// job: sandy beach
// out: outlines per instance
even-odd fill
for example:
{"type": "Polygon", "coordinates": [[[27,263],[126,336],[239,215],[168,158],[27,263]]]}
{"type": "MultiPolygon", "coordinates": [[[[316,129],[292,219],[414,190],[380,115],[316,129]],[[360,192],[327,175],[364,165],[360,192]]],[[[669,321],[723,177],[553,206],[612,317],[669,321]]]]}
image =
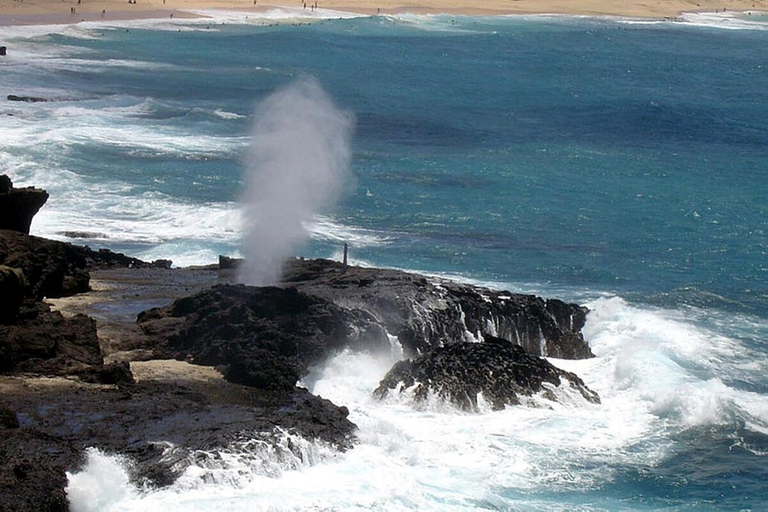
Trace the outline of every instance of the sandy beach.
{"type": "MultiPolygon", "coordinates": [[[[404,13],[433,14],[442,13],[476,15],[529,14],[537,13],[598,16],[621,16],[647,18],[672,18],[683,12],[697,12],[768,10],[768,0],[631,0],[624,2],[613,0],[485,0],[479,3],[466,0],[318,0],[317,8],[364,14],[395,14],[404,13]]],[[[71,23],[87,21],[199,16],[192,11],[216,9],[258,13],[280,8],[303,10],[304,0],[138,0],[134,4],[124,0],[0,0],[0,25],[28,25],[71,23]]],[[[306,12],[310,12],[309,1],[306,12]]]]}

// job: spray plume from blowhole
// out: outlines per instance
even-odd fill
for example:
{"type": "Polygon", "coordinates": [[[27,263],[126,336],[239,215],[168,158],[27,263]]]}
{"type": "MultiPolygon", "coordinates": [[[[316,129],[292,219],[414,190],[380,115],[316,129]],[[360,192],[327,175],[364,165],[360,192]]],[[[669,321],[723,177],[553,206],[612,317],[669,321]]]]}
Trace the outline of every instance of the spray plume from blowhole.
{"type": "Polygon", "coordinates": [[[309,238],[305,226],[316,215],[332,207],[339,199],[346,183],[350,178],[351,144],[355,121],[351,113],[337,107],[316,79],[301,78],[263,100],[257,107],[252,139],[245,163],[243,207],[243,251],[244,261],[239,270],[239,280],[246,284],[261,286],[279,282],[283,264],[309,238]]]}

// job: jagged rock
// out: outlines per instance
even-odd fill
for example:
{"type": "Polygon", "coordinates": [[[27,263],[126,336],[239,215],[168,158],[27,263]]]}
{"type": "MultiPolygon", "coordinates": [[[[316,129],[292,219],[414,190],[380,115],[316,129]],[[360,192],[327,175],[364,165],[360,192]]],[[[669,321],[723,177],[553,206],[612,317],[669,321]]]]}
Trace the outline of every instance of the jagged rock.
{"type": "Polygon", "coordinates": [[[407,355],[417,354],[444,344],[481,340],[484,333],[508,340],[521,346],[534,355],[571,359],[594,357],[580,331],[586,319],[587,308],[553,299],[547,300],[534,296],[501,292],[439,279],[428,279],[424,276],[388,269],[349,267],[345,270],[341,263],[324,260],[295,260],[285,268],[285,286],[293,286],[307,294],[324,298],[348,310],[362,310],[374,318],[389,334],[396,335],[407,355]]]}
{"type": "Polygon", "coordinates": [[[49,197],[46,191],[32,187],[20,188],[14,188],[9,176],[4,175],[0,177],[0,229],[12,230],[27,234],[29,233],[31,222],[34,216],[45,203],[49,197]]]}
{"type": "Polygon", "coordinates": [[[67,296],[88,291],[89,287],[89,275],[86,269],[87,263],[83,250],[73,245],[28,235],[11,230],[0,230],[0,264],[21,269],[29,286],[28,295],[39,300],[45,297],[53,298],[67,296]]]}
{"type": "Polygon", "coordinates": [[[12,323],[16,320],[20,308],[25,296],[26,286],[26,282],[23,272],[19,269],[6,266],[0,264],[0,324],[12,323]]]}
{"type": "Polygon", "coordinates": [[[561,357],[590,357],[591,353],[580,332],[586,313],[586,308],[531,296],[516,295],[448,282],[432,283],[423,276],[390,270],[349,267],[343,273],[340,265],[326,260],[296,261],[289,270],[284,288],[225,285],[176,301],[172,306],[148,311],[139,315],[138,322],[155,349],[168,356],[210,366],[224,366],[224,374],[231,381],[265,389],[289,389],[308,371],[308,367],[327,358],[344,347],[391,350],[389,333],[397,336],[407,354],[423,353],[440,346],[482,340],[486,331],[520,345],[531,354],[561,357]]]}
{"type": "Polygon", "coordinates": [[[411,359],[396,363],[374,392],[374,397],[383,398],[392,393],[410,393],[417,404],[423,403],[431,396],[436,396],[449,402],[462,409],[472,411],[478,410],[479,395],[494,410],[502,409],[507,405],[519,405],[521,397],[543,392],[545,398],[556,400],[553,387],[567,386],[575,390],[588,402],[599,403],[599,396],[587,387],[579,377],[574,374],[560,370],[544,359],[526,353],[523,348],[508,341],[486,335],[484,343],[457,343],[436,348],[411,359]]]}
{"type": "Polygon", "coordinates": [[[97,232],[79,231],[64,231],[58,233],[68,238],[76,239],[80,238],[85,239],[107,239],[109,238],[106,234],[97,232]]]}
{"type": "Polygon", "coordinates": [[[105,249],[93,250],[86,246],[78,246],[71,244],[28,235],[10,230],[0,230],[0,265],[22,269],[28,285],[27,295],[37,299],[65,297],[89,291],[89,269],[104,269],[121,267],[128,268],[169,268],[173,263],[169,260],[158,260],[154,262],[147,262],[105,249]]]}
{"type": "Polygon", "coordinates": [[[76,315],[67,319],[44,304],[27,301],[22,306],[17,324],[11,325],[0,325],[0,373],[31,373],[45,375],[70,375],[94,366],[100,367],[103,362],[94,320],[84,315],[76,315]]]}
{"type": "Polygon", "coordinates": [[[300,460],[307,455],[285,438],[285,434],[297,434],[308,440],[317,440],[341,451],[351,448],[356,426],[347,419],[348,411],[301,388],[283,393],[263,392],[217,380],[184,380],[181,372],[174,381],[140,381],[129,386],[98,386],[62,379],[43,385],[18,379],[0,387],[0,401],[11,410],[27,412],[19,428],[0,430],[0,511],[27,512],[58,509],[48,506],[64,496],[66,482],[65,471],[75,472],[81,469],[86,448],[97,447],[105,453],[126,455],[133,462],[128,469],[136,485],[162,486],[171,484],[192,464],[200,462],[200,456],[233,449],[242,457],[247,449],[265,447],[264,453],[254,452],[254,458],[279,449],[300,460]],[[13,467],[19,467],[20,479],[14,475],[13,467]]]}
{"type": "Polygon", "coordinates": [[[157,308],[140,314],[138,320],[140,326],[153,342],[155,349],[165,348],[168,356],[210,366],[222,365],[226,367],[224,373],[228,380],[264,389],[289,390],[293,388],[297,380],[307,373],[309,366],[320,361],[345,346],[376,345],[387,339],[385,334],[371,318],[361,312],[347,311],[324,299],[310,296],[291,288],[264,287],[260,288],[241,285],[221,285],[193,296],[178,300],[168,308],[157,308]]]}
{"type": "Polygon", "coordinates": [[[0,56],[5,56],[7,53],[7,47],[5,46],[0,46],[0,56]]]}

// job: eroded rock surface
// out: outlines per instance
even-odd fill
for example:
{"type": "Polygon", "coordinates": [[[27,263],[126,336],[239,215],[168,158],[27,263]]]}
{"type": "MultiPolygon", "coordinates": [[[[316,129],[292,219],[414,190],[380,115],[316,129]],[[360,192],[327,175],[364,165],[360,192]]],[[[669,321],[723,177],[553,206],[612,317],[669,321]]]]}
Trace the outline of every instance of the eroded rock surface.
{"type": "Polygon", "coordinates": [[[391,394],[408,394],[417,406],[426,402],[432,397],[447,401],[464,410],[479,411],[481,399],[494,410],[502,409],[508,405],[519,405],[523,397],[528,397],[540,393],[549,400],[557,401],[557,388],[564,389],[566,396],[570,390],[579,395],[587,402],[600,403],[598,395],[587,387],[579,377],[572,373],[561,370],[542,358],[530,355],[521,347],[506,340],[487,336],[483,343],[458,343],[435,348],[413,358],[396,363],[374,392],[374,396],[382,399],[391,394]]]}
{"type": "Polygon", "coordinates": [[[365,312],[390,334],[396,336],[407,355],[421,353],[438,346],[467,341],[481,341],[485,335],[501,338],[521,346],[530,354],[570,359],[594,357],[580,330],[586,321],[587,308],[553,299],[547,300],[531,295],[514,294],[388,269],[353,267],[344,268],[341,263],[325,260],[294,260],[286,269],[284,286],[292,286],[309,295],[324,298],[347,310],[365,312]]]}
{"type": "Polygon", "coordinates": [[[46,191],[33,187],[15,188],[7,175],[0,175],[0,229],[7,229],[29,234],[31,223],[34,216],[45,203],[49,197],[46,191]]]}

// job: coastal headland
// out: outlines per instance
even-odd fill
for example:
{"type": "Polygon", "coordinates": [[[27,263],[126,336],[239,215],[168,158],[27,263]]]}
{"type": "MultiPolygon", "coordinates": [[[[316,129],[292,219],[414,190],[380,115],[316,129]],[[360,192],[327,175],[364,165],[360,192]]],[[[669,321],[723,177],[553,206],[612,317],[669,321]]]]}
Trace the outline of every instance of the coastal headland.
{"type": "Polygon", "coordinates": [[[304,0],[140,0],[133,1],[123,0],[0,0],[0,25],[37,25],[133,19],[182,17],[205,17],[206,10],[227,10],[258,14],[280,9],[294,12],[296,16],[333,17],[333,12],[344,12],[365,15],[392,15],[406,13],[425,14],[481,15],[486,16],[524,14],[552,14],[598,16],[615,16],[639,18],[674,18],[684,12],[768,11],[768,0],[631,0],[623,3],[612,0],[485,0],[481,2],[470,2],[466,0],[327,0],[308,2],[304,0]]]}
{"type": "Polygon", "coordinates": [[[11,221],[31,217],[48,197],[45,191],[31,187],[18,189],[4,176],[0,202],[25,211],[0,223],[0,511],[68,511],[67,475],[82,470],[92,449],[130,459],[130,478],[133,486],[155,488],[172,484],[192,465],[216,466],[216,453],[230,451],[257,461],[291,466],[317,462],[314,452],[340,453],[355,447],[357,430],[346,407],[314,395],[302,383],[312,370],[345,350],[379,354],[396,363],[372,396],[382,400],[405,400],[419,408],[426,398],[441,400],[458,410],[476,413],[528,404],[540,407],[579,395],[585,405],[599,403],[599,397],[575,374],[558,369],[541,356],[575,359],[594,357],[581,332],[588,310],[579,305],[463,284],[389,269],[360,268],[329,260],[289,259],[278,286],[247,286],[234,283],[239,262],[222,257],[217,264],[195,268],[174,268],[168,260],[146,262],[121,254],[30,236],[11,221]]]}

